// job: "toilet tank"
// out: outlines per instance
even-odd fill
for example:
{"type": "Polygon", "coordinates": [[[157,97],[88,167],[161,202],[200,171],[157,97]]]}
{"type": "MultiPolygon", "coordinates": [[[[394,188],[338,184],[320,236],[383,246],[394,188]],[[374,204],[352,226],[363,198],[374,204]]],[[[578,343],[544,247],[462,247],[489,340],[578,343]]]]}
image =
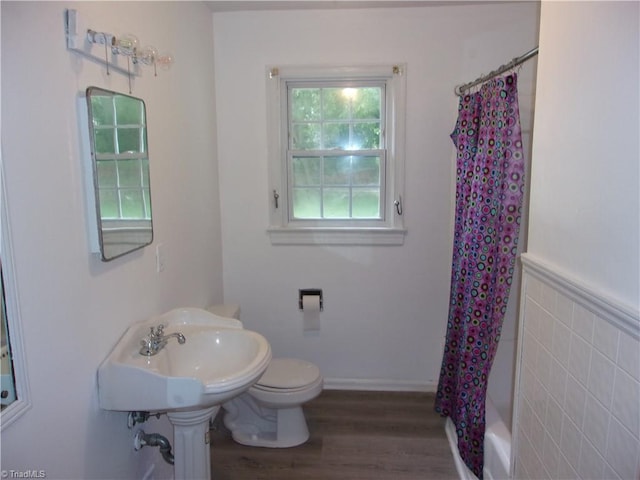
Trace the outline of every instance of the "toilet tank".
{"type": "Polygon", "coordinates": [[[219,316],[229,318],[239,319],[240,309],[239,305],[231,304],[215,304],[208,307],[207,310],[212,313],[219,316]]]}

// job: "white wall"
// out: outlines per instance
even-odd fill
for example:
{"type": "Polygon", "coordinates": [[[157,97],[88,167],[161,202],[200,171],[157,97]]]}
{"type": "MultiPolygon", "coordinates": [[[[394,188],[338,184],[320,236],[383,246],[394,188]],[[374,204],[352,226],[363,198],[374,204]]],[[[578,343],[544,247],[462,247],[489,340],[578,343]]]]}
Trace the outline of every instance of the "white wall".
{"type": "Polygon", "coordinates": [[[525,260],[518,392],[514,430],[515,473],[517,478],[637,478],[640,473],[640,401],[639,232],[640,150],[639,146],[640,4],[633,2],[542,2],[540,26],[540,52],[538,70],[528,251],[525,260]]]}
{"type": "Polygon", "coordinates": [[[636,309],[640,299],[639,250],[640,239],[638,182],[640,165],[638,159],[639,103],[638,74],[638,3],[632,2],[544,2],[542,10],[534,143],[530,217],[529,251],[636,309]]]}
{"type": "MultiPolygon", "coordinates": [[[[534,2],[496,5],[438,6],[402,9],[241,12],[214,13],[215,63],[224,269],[225,301],[241,304],[244,325],[266,335],[276,356],[294,356],[318,363],[330,386],[433,389],[438,379],[447,317],[452,241],[454,149],[449,138],[457,116],[457,98],[452,94],[455,85],[472,79],[529,50],[537,43],[537,6],[534,2]],[[405,223],[409,232],[402,247],[272,246],[267,235],[268,209],[265,67],[269,65],[377,63],[407,62],[407,105],[405,223]],[[297,307],[298,288],[315,287],[324,289],[325,310],[321,314],[321,330],[318,335],[303,335],[302,316],[297,307]]],[[[532,83],[532,69],[523,70],[524,82],[532,83]]]]}
{"type": "MultiPolygon", "coordinates": [[[[133,452],[133,430],[127,430],[125,414],[100,411],[97,401],[96,369],[128,325],[174,307],[186,305],[203,306],[223,299],[221,247],[216,153],[213,62],[211,55],[212,23],[211,14],[202,3],[119,2],[2,2],[2,145],[23,328],[32,403],[31,409],[2,432],[2,470],[43,469],[51,479],[140,478],[151,463],[157,463],[157,477],[170,474],[155,448],[133,452]],[[105,68],[66,50],[63,17],[65,7],[74,8],[92,28],[117,34],[133,32],[144,42],[173,53],[177,61],[172,70],[154,75],[148,68],[133,83],[133,94],[144,99],[147,105],[155,245],[106,264],[88,253],[80,151],[75,97],[90,84],[128,93],[127,77],[114,72],[107,77],[105,68]],[[165,271],[157,275],[154,250],[162,242],[166,255],[165,271]]],[[[142,428],[172,436],[167,421],[152,420],[142,428]]]]}

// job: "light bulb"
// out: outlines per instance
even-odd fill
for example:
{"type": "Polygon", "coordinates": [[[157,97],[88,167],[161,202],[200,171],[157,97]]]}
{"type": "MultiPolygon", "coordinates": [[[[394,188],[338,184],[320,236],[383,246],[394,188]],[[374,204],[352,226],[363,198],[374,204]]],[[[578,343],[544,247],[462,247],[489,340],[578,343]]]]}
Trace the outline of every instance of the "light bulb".
{"type": "Polygon", "coordinates": [[[158,65],[165,70],[168,70],[172,65],[174,61],[173,56],[167,53],[164,53],[156,58],[156,64],[158,65]]]}
{"type": "Polygon", "coordinates": [[[114,43],[113,47],[115,51],[113,52],[115,53],[128,56],[133,56],[137,47],[139,42],[137,36],[130,34],[123,34],[123,35],[114,39],[114,43]]]}
{"type": "Polygon", "coordinates": [[[153,65],[158,57],[158,52],[156,48],[152,46],[146,46],[137,52],[137,59],[146,65],[153,65]]]}

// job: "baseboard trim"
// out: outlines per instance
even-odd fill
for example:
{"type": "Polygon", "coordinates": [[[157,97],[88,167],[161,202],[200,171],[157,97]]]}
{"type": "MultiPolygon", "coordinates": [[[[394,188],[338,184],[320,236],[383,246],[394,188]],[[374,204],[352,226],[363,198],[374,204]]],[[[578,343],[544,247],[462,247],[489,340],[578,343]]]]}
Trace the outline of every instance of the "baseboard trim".
{"type": "Polygon", "coordinates": [[[431,393],[436,392],[437,387],[437,383],[401,380],[385,379],[369,379],[347,378],[324,378],[324,389],[329,390],[344,390],[367,391],[388,391],[411,392],[426,392],[431,393]]]}

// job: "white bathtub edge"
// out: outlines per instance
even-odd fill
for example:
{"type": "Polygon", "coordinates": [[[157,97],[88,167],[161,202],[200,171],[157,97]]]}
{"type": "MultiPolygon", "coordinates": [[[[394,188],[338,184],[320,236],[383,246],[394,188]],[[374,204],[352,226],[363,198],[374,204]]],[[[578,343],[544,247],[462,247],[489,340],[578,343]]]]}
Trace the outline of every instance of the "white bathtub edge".
{"type": "Polygon", "coordinates": [[[486,418],[486,429],[484,445],[485,447],[485,454],[483,474],[485,479],[490,480],[502,480],[510,478],[511,440],[511,433],[502,419],[491,400],[487,398],[485,410],[486,418]]]}
{"type": "Polygon", "coordinates": [[[445,425],[445,429],[451,451],[453,455],[455,466],[460,480],[478,480],[476,476],[470,471],[460,456],[457,444],[457,436],[455,426],[450,418],[447,417],[445,425]]]}
{"type": "MultiPolygon", "coordinates": [[[[511,434],[493,406],[489,400],[486,401],[486,409],[485,456],[483,474],[485,480],[504,480],[510,478],[510,468],[511,434]]],[[[460,456],[457,445],[457,436],[455,426],[450,418],[446,418],[445,430],[450,448],[453,455],[455,466],[460,480],[477,480],[477,478],[466,465],[460,456]]]]}

